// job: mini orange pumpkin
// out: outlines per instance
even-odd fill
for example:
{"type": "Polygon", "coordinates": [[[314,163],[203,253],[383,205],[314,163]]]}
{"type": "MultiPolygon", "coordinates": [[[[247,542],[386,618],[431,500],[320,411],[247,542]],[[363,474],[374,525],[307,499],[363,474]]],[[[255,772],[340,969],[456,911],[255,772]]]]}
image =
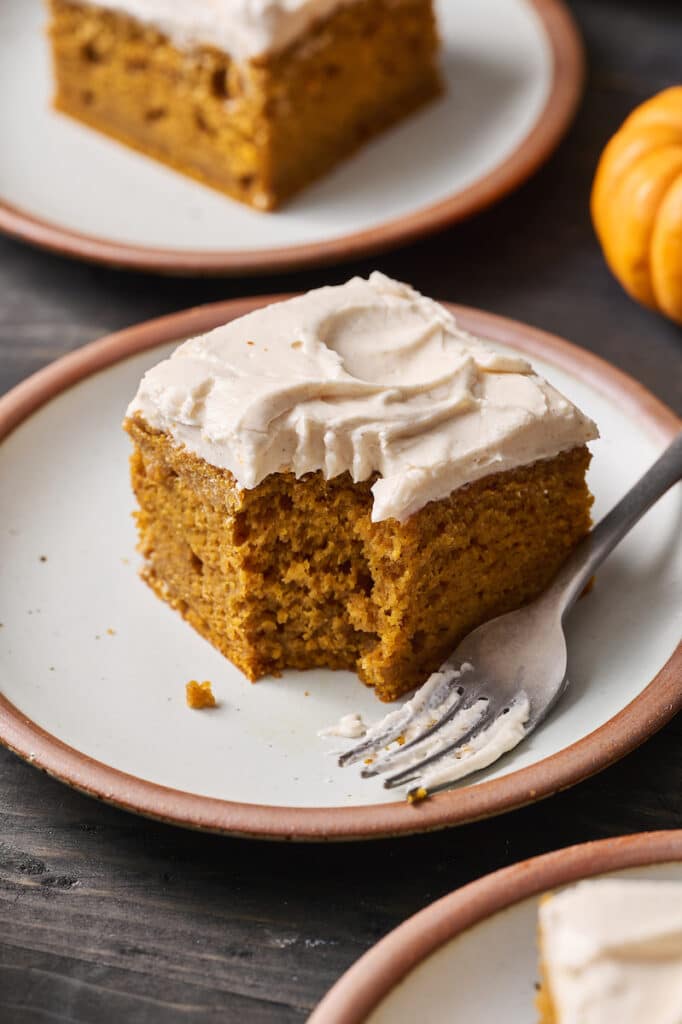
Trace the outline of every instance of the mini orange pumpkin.
{"type": "Polygon", "coordinates": [[[634,110],[607,145],[600,159],[592,190],[591,205],[592,219],[608,265],[628,293],[639,302],[662,313],[682,324],[682,85],[664,90],[634,110]]]}

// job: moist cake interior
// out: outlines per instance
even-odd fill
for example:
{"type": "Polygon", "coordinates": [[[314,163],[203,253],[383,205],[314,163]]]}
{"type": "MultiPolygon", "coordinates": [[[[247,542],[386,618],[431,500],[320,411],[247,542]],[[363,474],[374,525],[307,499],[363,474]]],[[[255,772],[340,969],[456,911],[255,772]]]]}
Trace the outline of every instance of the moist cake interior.
{"type": "Polygon", "coordinates": [[[253,489],[239,490],[229,470],[216,468],[178,445],[138,415],[126,421],[135,446],[131,464],[133,485],[140,509],[136,514],[146,582],[252,680],[290,668],[326,667],[352,670],[385,701],[391,701],[425,680],[470,629],[537,596],[546,587],[574,545],[589,530],[592,499],[584,479],[590,456],[584,445],[529,465],[488,476],[425,506],[402,523],[394,519],[371,523],[372,480],[354,484],[347,472],[328,481],[318,472],[298,480],[290,473],[271,474],[253,489]]]}

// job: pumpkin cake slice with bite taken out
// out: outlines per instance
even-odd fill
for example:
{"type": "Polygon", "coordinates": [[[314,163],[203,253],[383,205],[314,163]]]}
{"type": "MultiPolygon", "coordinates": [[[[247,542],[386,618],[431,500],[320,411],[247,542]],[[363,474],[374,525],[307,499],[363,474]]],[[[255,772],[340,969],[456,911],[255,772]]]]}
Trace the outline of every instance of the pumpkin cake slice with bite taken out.
{"type": "Polygon", "coordinates": [[[598,435],[594,424],[517,355],[501,354],[460,329],[445,308],[406,286],[377,273],[261,308],[185,344],[145,374],[123,424],[135,443],[131,464],[145,581],[252,680],[290,668],[324,667],[353,670],[387,702],[425,681],[470,629],[539,595],[590,525],[591,497],[584,478],[591,457],[585,443],[598,435]]]}

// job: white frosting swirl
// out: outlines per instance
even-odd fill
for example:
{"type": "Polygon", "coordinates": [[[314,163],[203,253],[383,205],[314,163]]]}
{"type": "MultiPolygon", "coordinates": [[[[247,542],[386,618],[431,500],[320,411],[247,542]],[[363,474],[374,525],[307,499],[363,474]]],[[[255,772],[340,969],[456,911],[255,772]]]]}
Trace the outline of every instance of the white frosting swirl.
{"type": "Polygon", "coordinates": [[[654,881],[605,879],[581,883],[556,895],[540,906],[540,926],[543,957],[558,1024],[682,1024],[682,884],[654,881]]]}
{"type": "Polygon", "coordinates": [[[427,504],[478,478],[552,456],[599,436],[594,424],[518,357],[500,354],[461,330],[444,307],[375,271],[367,281],[357,277],[340,286],[322,288],[284,302],[267,306],[181,345],[172,356],[147,372],[129,409],[214,466],[229,469],[241,488],[253,488],[271,473],[291,471],[298,477],[319,470],[329,479],[348,471],[356,482],[379,475],[373,486],[373,520],[405,519],[427,504]]]}
{"type": "Polygon", "coordinates": [[[121,12],[145,24],[156,27],[183,49],[206,45],[220,49],[238,59],[248,59],[280,50],[305,33],[312,23],[329,15],[336,8],[353,0],[96,0],[96,6],[121,12]]]}

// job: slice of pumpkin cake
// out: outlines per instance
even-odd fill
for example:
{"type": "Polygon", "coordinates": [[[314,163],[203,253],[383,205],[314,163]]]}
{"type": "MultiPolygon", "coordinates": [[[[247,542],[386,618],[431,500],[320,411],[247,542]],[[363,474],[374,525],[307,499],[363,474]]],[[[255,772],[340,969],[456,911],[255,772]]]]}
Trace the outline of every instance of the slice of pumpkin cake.
{"type": "Polygon", "coordinates": [[[259,210],[271,210],[389,126],[402,119],[441,92],[442,82],[438,66],[439,42],[432,0],[94,0],[49,0],[49,29],[56,82],[56,109],[259,210]]]}
{"type": "Polygon", "coordinates": [[[585,443],[598,435],[594,424],[519,357],[500,353],[461,330],[446,309],[405,285],[376,273],[264,307],[186,343],[145,374],[123,424],[133,439],[132,473],[145,578],[151,587],[252,680],[290,668],[326,667],[352,670],[384,700],[392,700],[426,679],[470,629],[539,595],[590,525],[591,497],[584,478],[591,457],[585,443]]]}
{"type": "Polygon", "coordinates": [[[544,898],[539,911],[539,939],[542,982],[537,999],[541,1024],[682,1024],[682,882],[612,877],[583,881],[558,893],[544,898]]]}

